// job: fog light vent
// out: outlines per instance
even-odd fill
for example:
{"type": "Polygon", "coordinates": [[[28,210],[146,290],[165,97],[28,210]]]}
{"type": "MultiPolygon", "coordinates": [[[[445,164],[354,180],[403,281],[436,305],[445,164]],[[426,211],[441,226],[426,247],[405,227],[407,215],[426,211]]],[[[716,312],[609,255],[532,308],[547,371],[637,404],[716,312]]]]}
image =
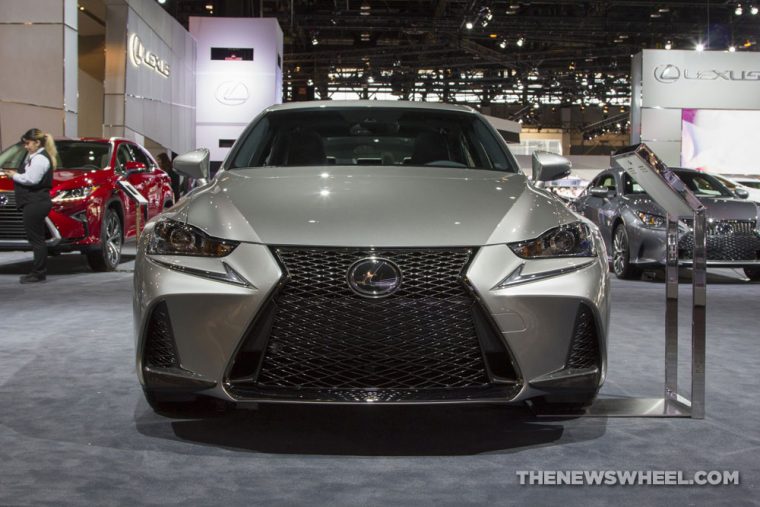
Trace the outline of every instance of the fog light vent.
{"type": "Polygon", "coordinates": [[[593,314],[589,308],[584,305],[580,305],[576,318],[572,343],[567,363],[567,368],[582,369],[587,368],[591,368],[599,366],[599,344],[596,326],[593,314]]]}
{"type": "Polygon", "coordinates": [[[164,368],[179,367],[179,359],[175,343],[167,306],[165,302],[161,302],[154,308],[149,321],[144,354],[144,365],[150,367],[160,367],[164,368]]]}

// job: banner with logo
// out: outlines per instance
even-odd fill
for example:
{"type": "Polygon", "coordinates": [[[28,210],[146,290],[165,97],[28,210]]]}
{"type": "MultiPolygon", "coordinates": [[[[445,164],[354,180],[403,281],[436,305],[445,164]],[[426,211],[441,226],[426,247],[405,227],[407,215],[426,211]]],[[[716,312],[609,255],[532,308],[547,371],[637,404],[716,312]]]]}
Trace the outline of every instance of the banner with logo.
{"type": "Polygon", "coordinates": [[[684,51],[644,50],[642,61],[642,85],[641,107],[719,109],[760,109],[760,53],[733,53],[714,51],[684,51]]]}

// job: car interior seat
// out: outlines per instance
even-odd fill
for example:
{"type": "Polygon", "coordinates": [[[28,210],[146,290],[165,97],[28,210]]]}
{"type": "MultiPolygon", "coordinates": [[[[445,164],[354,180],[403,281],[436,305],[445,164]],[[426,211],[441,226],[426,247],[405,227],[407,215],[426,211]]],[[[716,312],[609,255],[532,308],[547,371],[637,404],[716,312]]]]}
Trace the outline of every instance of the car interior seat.
{"type": "Polygon", "coordinates": [[[424,165],[433,161],[446,160],[450,159],[447,148],[447,141],[445,136],[436,132],[429,131],[421,133],[416,137],[412,155],[408,163],[412,165],[424,165]]]}
{"type": "Polygon", "coordinates": [[[327,165],[327,160],[322,137],[317,133],[311,130],[304,130],[291,133],[288,154],[287,165],[294,166],[327,165]]]}

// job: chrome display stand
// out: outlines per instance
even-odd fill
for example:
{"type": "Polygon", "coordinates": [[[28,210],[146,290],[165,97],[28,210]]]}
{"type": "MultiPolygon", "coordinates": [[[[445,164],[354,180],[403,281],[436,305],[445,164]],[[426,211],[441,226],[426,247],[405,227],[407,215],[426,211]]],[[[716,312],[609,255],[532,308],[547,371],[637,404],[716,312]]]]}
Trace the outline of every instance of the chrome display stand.
{"type": "MultiPolygon", "coordinates": [[[[643,143],[619,151],[611,157],[614,164],[629,173],[636,181],[667,213],[666,241],[667,247],[666,266],[665,345],[665,371],[664,392],[662,398],[599,398],[582,412],[563,414],[569,416],[627,417],[689,417],[703,420],[705,413],[706,300],[706,219],[704,206],[673,172],[643,143]],[[692,217],[694,244],[692,262],[693,273],[692,296],[692,341],[691,394],[690,399],[678,392],[678,291],[679,271],[678,248],[678,219],[692,217]]],[[[540,415],[562,415],[556,413],[540,415]]]]}

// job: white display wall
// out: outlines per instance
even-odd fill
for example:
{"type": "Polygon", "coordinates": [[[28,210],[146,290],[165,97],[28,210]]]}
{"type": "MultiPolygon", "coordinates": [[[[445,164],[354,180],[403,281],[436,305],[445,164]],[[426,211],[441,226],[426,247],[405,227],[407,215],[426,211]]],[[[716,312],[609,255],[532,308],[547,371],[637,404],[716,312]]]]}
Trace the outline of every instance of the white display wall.
{"type": "Polygon", "coordinates": [[[723,173],[746,174],[760,174],[760,54],[752,52],[645,50],[634,57],[632,71],[632,143],[645,142],[669,165],[691,167],[723,173]]]}
{"type": "Polygon", "coordinates": [[[276,19],[268,18],[237,18],[191,17],[189,23],[190,32],[197,41],[196,82],[197,86],[196,103],[196,137],[198,146],[210,148],[212,161],[221,162],[229,151],[229,143],[236,138],[255,116],[268,107],[282,102],[282,73],[283,33],[276,19]]]}
{"type": "Polygon", "coordinates": [[[191,35],[156,2],[136,0],[109,0],[107,7],[105,101],[104,108],[104,136],[124,136],[142,143],[146,137],[177,153],[182,153],[195,149],[195,42],[191,35]]]}
{"type": "Polygon", "coordinates": [[[78,103],[77,93],[78,25],[76,0],[0,0],[0,111],[0,145],[4,148],[18,140],[21,134],[34,126],[58,136],[76,136],[78,103]]]}

